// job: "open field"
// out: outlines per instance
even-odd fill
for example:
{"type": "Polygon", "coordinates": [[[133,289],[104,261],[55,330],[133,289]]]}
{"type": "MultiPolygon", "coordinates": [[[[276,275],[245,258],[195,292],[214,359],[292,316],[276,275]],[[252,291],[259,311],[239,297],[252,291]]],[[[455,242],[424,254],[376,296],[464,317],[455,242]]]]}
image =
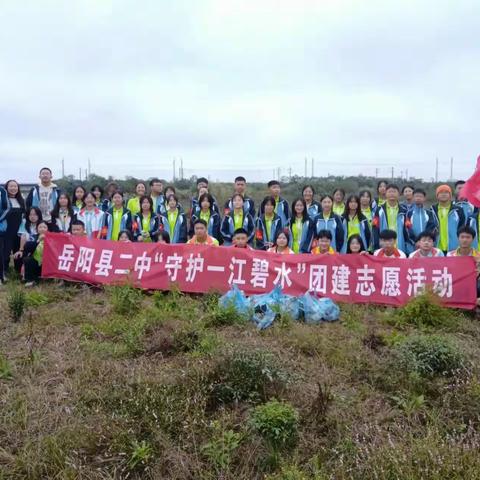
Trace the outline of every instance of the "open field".
{"type": "Polygon", "coordinates": [[[0,291],[0,479],[261,479],[278,480],[371,479],[480,479],[480,325],[473,316],[440,308],[426,296],[399,310],[343,304],[341,322],[306,325],[283,317],[263,333],[230,310],[219,310],[216,295],[190,296],[176,292],[147,294],[126,286],[103,290],[49,282],[26,292],[25,298],[15,284],[0,291]],[[25,301],[27,306],[19,321],[12,321],[11,314],[20,311],[25,301]]]}

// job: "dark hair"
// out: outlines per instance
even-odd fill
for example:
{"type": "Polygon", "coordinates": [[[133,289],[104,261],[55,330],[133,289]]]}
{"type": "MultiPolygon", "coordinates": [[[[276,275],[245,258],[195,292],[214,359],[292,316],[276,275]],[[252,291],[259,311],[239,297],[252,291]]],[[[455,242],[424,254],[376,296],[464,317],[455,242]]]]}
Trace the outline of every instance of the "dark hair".
{"type": "Polygon", "coordinates": [[[196,181],[196,183],[197,187],[199,183],[206,183],[208,186],[209,182],[208,179],[204,177],[198,177],[196,181]]]}
{"type": "Polygon", "coordinates": [[[299,197],[293,200],[291,207],[292,211],[292,219],[295,219],[297,215],[295,209],[295,207],[298,202],[302,203],[302,204],[304,208],[302,214],[302,222],[306,221],[308,217],[308,213],[306,203],[304,199],[299,197]]]}
{"type": "Polygon", "coordinates": [[[49,229],[49,225],[47,221],[43,220],[42,220],[38,222],[36,226],[37,228],[37,233],[38,231],[38,227],[40,224],[44,224],[47,228],[48,229],[49,229]]]}
{"type": "Polygon", "coordinates": [[[422,238],[426,237],[430,238],[434,243],[436,239],[436,236],[434,232],[424,230],[426,231],[423,231],[417,236],[416,241],[418,241],[422,238]]]}
{"type": "Polygon", "coordinates": [[[282,229],[277,235],[275,239],[274,244],[276,247],[278,238],[281,234],[285,235],[287,242],[287,247],[290,241],[290,231],[287,229],[282,229]]]}
{"type": "Polygon", "coordinates": [[[193,224],[194,228],[196,224],[201,224],[206,227],[207,227],[207,222],[205,220],[201,219],[197,219],[193,224]]]}
{"type": "Polygon", "coordinates": [[[355,195],[356,194],[352,194],[350,195],[349,195],[345,203],[345,208],[344,212],[343,217],[348,221],[350,211],[349,204],[352,200],[353,201],[357,202],[357,208],[356,213],[355,213],[359,220],[360,221],[363,215],[361,209],[360,200],[359,196],[355,195]]]}
{"type": "Polygon", "coordinates": [[[474,237],[475,239],[476,234],[475,230],[471,227],[469,225],[465,225],[458,229],[458,238],[462,233],[471,235],[473,239],[474,237]]]}
{"type": "Polygon", "coordinates": [[[119,187],[117,183],[115,182],[110,182],[106,184],[105,190],[108,191],[111,187],[115,187],[115,190],[119,190],[119,187]]]}
{"type": "Polygon", "coordinates": [[[328,194],[323,195],[320,199],[320,203],[323,202],[324,199],[329,198],[332,202],[333,203],[334,201],[332,196],[328,194]]]}
{"type": "Polygon", "coordinates": [[[77,225],[78,226],[82,226],[85,230],[85,225],[83,221],[76,219],[75,219],[71,222],[71,226],[77,225]]]}
{"type": "Polygon", "coordinates": [[[178,206],[178,198],[175,194],[171,194],[166,198],[167,204],[172,197],[175,199],[175,200],[177,204],[177,208],[178,206]]]}
{"type": "Polygon", "coordinates": [[[276,185],[280,186],[280,183],[276,180],[272,180],[267,183],[267,187],[269,188],[276,185]]]}
{"type": "Polygon", "coordinates": [[[145,199],[146,200],[147,200],[149,204],[150,208],[150,213],[153,214],[153,201],[151,197],[146,195],[144,195],[140,197],[139,201],[140,213],[142,213],[143,212],[142,205],[145,199]]]}
{"type": "Polygon", "coordinates": [[[100,197],[103,197],[104,193],[104,189],[99,185],[93,185],[90,190],[93,194],[95,190],[99,190],[100,193],[100,197]]]}
{"type": "Polygon", "coordinates": [[[360,244],[360,252],[366,251],[362,237],[358,234],[354,234],[352,235],[351,235],[347,242],[347,249],[346,253],[352,253],[351,248],[351,244],[353,240],[357,240],[360,244]]]}
{"type": "Polygon", "coordinates": [[[413,193],[416,194],[421,194],[425,196],[426,198],[426,194],[425,190],[424,190],[420,188],[415,188],[413,193]]]}
{"type": "Polygon", "coordinates": [[[455,182],[454,187],[455,188],[460,185],[464,185],[466,183],[465,180],[459,180],[455,182]]]}
{"type": "Polygon", "coordinates": [[[50,174],[52,174],[52,170],[48,167],[43,167],[39,170],[39,174],[44,170],[46,170],[50,172],[50,174]]]}
{"type": "Polygon", "coordinates": [[[164,243],[170,244],[170,236],[168,232],[164,230],[162,230],[158,232],[158,236],[157,241],[161,238],[162,239],[166,242],[164,243]]]}
{"type": "Polygon", "coordinates": [[[276,203],[274,197],[272,196],[265,196],[261,203],[260,210],[262,212],[264,212],[264,207],[269,203],[273,205],[275,208],[276,203]]]}
{"type": "Polygon", "coordinates": [[[76,190],[80,188],[83,192],[83,194],[80,200],[83,202],[83,200],[87,192],[84,186],[82,185],[75,185],[73,189],[72,200],[72,204],[75,204],[77,200],[76,197],[76,190]]]}
{"type": "Polygon", "coordinates": [[[386,188],[386,191],[390,190],[388,189],[393,189],[400,193],[399,187],[395,184],[388,184],[386,188]]]}
{"type": "Polygon", "coordinates": [[[233,205],[233,201],[236,197],[240,197],[244,203],[244,196],[242,194],[238,193],[234,193],[231,198],[232,202],[233,205]]]}
{"type": "Polygon", "coordinates": [[[145,188],[146,191],[147,187],[147,186],[145,182],[143,181],[138,181],[135,185],[135,192],[136,190],[139,185],[143,185],[145,188]]]}
{"type": "Polygon", "coordinates": [[[248,238],[248,231],[247,233],[246,229],[242,228],[239,228],[235,230],[233,236],[235,236],[239,234],[243,234],[247,235],[248,238]]]}
{"type": "Polygon", "coordinates": [[[207,199],[210,204],[210,211],[212,211],[214,203],[214,201],[213,196],[209,193],[204,193],[199,197],[198,202],[198,204],[200,209],[202,208],[201,205],[204,200],[207,199]]]}
{"type": "Polygon", "coordinates": [[[415,191],[415,187],[409,184],[403,186],[401,192],[403,196],[405,189],[409,188],[413,191],[415,191]]]}
{"type": "Polygon", "coordinates": [[[151,187],[156,183],[162,183],[162,181],[160,179],[156,178],[152,178],[149,182],[149,186],[151,187]]]}
{"type": "Polygon", "coordinates": [[[331,231],[329,230],[323,229],[319,231],[317,237],[319,239],[324,238],[328,238],[331,242],[333,238],[331,231]]]}
{"type": "Polygon", "coordinates": [[[51,212],[52,221],[53,220],[59,218],[60,204],[60,198],[63,197],[67,198],[68,202],[67,205],[68,215],[73,218],[74,214],[72,206],[71,197],[70,199],[69,195],[64,192],[63,192],[58,195],[54,208],[51,212]]]}
{"type": "Polygon", "coordinates": [[[313,195],[315,195],[315,190],[313,186],[311,185],[305,185],[302,189],[302,197],[304,193],[304,191],[308,188],[310,188],[312,191],[313,195]]]}
{"type": "Polygon", "coordinates": [[[234,180],[234,184],[235,183],[239,181],[245,182],[246,184],[246,180],[245,177],[241,176],[237,176],[234,180]]]}
{"type": "Polygon", "coordinates": [[[83,203],[85,206],[85,200],[90,194],[93,198],[95,202],[96,200],[96,198],[92,191],[88,192],[86,192],[83,198],[83,203]]]}
{"type": "Polygon", "coordinates": [[[366,190],[361,190],[358,195],[359,199],[366,194],[369,196],[370,200],[370,205],[371,203],[373,198],[371,193],[370,191],[365,189],[366,190]]]}
{"type": "Polygon", "coordinates": [[[340,188],[336,188],[333,192],[332,196],[333,196],[338,192],[342,193],[342,197],[345,198],[346,194],[344,189],[340,188]]]}
{"type": "Polygon", "coordinates": [[[38,218],[37,225],[41,220],[42,222],[43,218],[41,210],[37,207],[31,207],[27,210],[25,218],[26,221],[25,224],[25,228],[27,232],[30,232],[31,222],[29,218],[32,210],[35,212],[38,218]]]}
{"type": "Polygon", "coordinates": [[[120,190],[115,190],[111,195],[110,199],[112,200],[115,195],[117,194],[121,196],[123,200],[123,198],[124,196],[122,191],[120,190]]]}
{"type": "Polygon", "coordinates": [[[129,240],[132,241],[133,241],[133,236],[131,232],[132,231],[126,230],[121,230],[118,235],[117,241],[122,235],[122,234],[126,234],[129,240]]]}
{"type": "Polygon", "coordinates": [[[172,190],[174,194],[176,194],[176,190],[174,186],[170,185],[167,185],[165,188],[165,192],[170,189],[171,190],[172,190]]]}
{"type": "Polygon", "coordinates": [[[386,229],[384,230],[382,230],[379,235],[379,238],[383,240],[396,240],[397,238],[397,234],[394,230],[386,229]]]}
{"type": "Polygon", "coordinates": [[[386,187],[388,186],[388,182],[385,180],[381,180],[377,182],[377,185],[376,190],[378,194],[379,187],[383,184],[385,184],[385,188],[386,187]]]}
{"type": "Polygon", "coordinates": [[[20,185],[16,180],[12,179],[6,182],[4,187],[7,192],[7,197],[8,195],[8,186],[11,182],[15,182],[17,184],[18,190],[18,191],[14,198],[17,200],[23,212],[25,209],[25,201],[21,193],[20,185]]]}

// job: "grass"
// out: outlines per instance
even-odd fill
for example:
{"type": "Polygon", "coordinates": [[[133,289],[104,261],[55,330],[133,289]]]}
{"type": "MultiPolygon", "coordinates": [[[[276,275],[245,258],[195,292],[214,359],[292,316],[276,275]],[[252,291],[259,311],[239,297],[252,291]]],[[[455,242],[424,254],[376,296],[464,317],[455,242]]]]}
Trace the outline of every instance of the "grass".
{"type": "Polygon", "coordinates": [[[307,326],[286,317],[263,332],[231,311],[218,308],[218,294],[196,296],[173,292],[142,293],[128,286],[111,287],[105,291],[50,282],[34,288],[12,303],[9,288],[0,293],[0,479],[130,479],[271,480],[382,479],[471,480],[480,478],[480,347],[480,326],[475,318],[444,308],[426,295],[400,310],[342,304],[341,322],[307,326]],[[12,323],[10,311],[24,305],[21,317],[12,323]]]}

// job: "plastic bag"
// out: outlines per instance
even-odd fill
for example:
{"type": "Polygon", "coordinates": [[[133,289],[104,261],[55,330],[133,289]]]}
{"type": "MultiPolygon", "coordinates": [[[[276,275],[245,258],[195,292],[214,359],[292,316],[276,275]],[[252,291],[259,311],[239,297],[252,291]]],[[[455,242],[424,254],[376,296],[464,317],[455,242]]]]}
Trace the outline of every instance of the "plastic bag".
{"type": "Polygon", "coordinates": [[[289,315],[294,320],[299,320],[301,313],[301,307],[299,298],[293,296],[287,295],[282,295],[278,303],[280,312],[281,314],[285,313],[289,315]]]}
{"type": "Polygon", "coordinates": [[[304,319],[306,323],[316,324],[322,321],[331,321],[338,320],[340,311],[338,306],[329,298],[318,298],[306,293],[301,298],[301,302],[304,319]]]}
{"type": "Polygon", "coordinates": [[[267,304],[263,304],[256,307],[252,316],[252,320],[256,325],[258,329],[264,329],[270,326],[274,321],[278,314],[272,310],[267,304]]]}
{"type": "Polygon", "coordinates": [[[219,298],[219,307],[225,308],[234,307],[237,312],[242,315],[247,315],[250,309],[250,305],[249,301],[245,296],[244,292],[239,289],[235,284],[228,292],[219,298]]]}
{"type": "Polygon", "coordinates": [[[280,285],[277,285],[271,292],[263,294],[255,295],[250,296],[249,300],[252,307],[255,308],[258,306],[265,305],[271,306],[276,305],[279,303],[282,296],[281,287],[280,285]]]}

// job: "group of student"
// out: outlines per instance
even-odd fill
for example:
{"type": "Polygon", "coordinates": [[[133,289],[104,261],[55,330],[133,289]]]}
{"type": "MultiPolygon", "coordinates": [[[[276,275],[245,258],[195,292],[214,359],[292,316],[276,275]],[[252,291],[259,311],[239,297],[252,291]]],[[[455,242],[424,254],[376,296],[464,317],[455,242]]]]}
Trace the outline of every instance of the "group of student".
{"type": "Polygon", "coordinates": [[[375,198],[368,189],[348,196],[339,187],[331,195],[325,193],[317,201],[315,189],[310,185],[304,186],[299,197],[289,204],[282,196],[280,182],[272,180],[267,185],[268,191],[257,211],[254,200],[246,194],[247,180],[241,176],[235,178],[232,195],[221,208],[214,196],[210,192],[207,178],[197,178],[196,190],[187,213],[180,203],[173,186],[164,186],[162,181],[155,178],[146,183],[138,182],[134,196],[126,201],[124,193],[114,181],[104,188],[98,185],[88,191],[81,185],[75,187],[72,198],[52,182],[52,170],[46,167],[40,170],[38,184],[31,189],[26,199],[22,196],[18,182],[10,179],[0,191],[0,282],[4,281],[12,256],[16,270],[22,271],[26,284],[32,285],[40,275],[45,234],[50,231],[117,241],[179,243],[232,246],[236,248],[251,248],[284,254],[304,253],[321,254],[369,254],[397,258],[469,255],[478,257],[478,242],[479,210],[460,196],[463,181],[456,182],[454,192],[449,185],[440,185],[436,190],[436,203],[428,208],[426,204],[427,196],[424,190],[408,185],[401,189],[382,180],[378,184],[375,198]]]}

